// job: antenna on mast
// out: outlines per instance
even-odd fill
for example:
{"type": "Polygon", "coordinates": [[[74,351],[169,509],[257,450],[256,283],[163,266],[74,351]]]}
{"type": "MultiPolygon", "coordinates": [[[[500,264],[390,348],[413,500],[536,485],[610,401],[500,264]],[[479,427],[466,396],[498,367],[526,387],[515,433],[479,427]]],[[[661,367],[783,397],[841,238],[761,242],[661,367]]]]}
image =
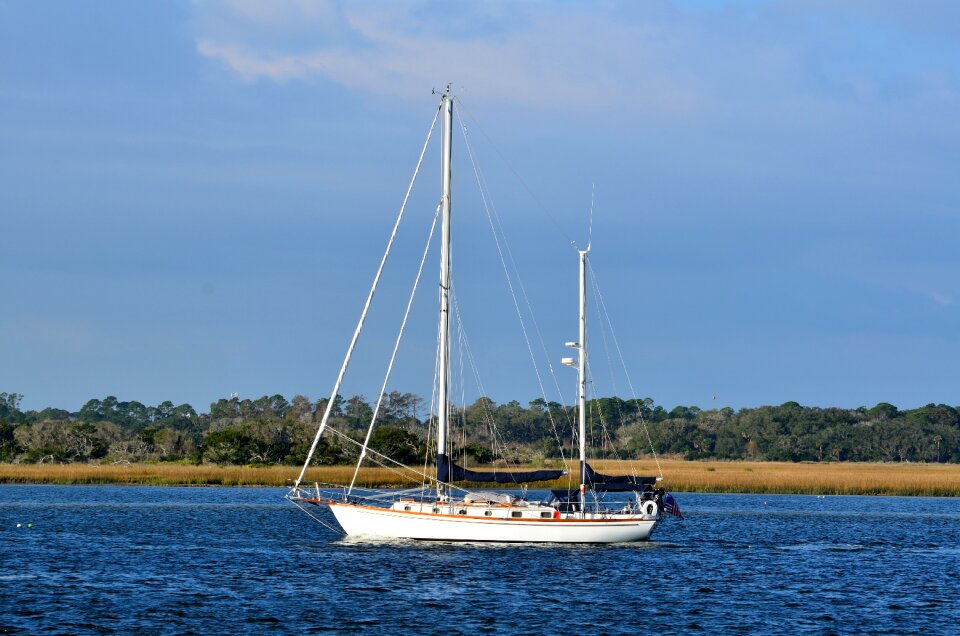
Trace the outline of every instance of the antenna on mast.
{"type": "Polygon", "coordinates": [[[590,251],[592,243],[592,233],[593,215],[595,204],[595,195],[596,185],[594,181],[592,185],[591,194],[591,201],[588,225],[588,242],[585,250],[580,250],[579,246],[576,240],[570,240],[570,244],[576,251],[580,252],[582,251],[586,253],[590,251]]]}
{"type": "Polygon", "coordinates": [[[591,203],[589,219],[588,234],[588,243],[586,249],[589,253],[592,242],[592,230],[593,216],[595,201],[595,181],[592,185],[591,198],[591,203]]]}

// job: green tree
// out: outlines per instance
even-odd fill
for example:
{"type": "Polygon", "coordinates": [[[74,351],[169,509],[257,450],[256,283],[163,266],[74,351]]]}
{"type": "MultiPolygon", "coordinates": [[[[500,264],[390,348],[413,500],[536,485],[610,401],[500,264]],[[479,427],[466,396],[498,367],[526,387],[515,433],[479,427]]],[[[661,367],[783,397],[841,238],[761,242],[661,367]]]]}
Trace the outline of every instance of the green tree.
{"type": "Polygon", "coordinates": [[[370,438],[369,447],[379,453],[401,463],[409,463],[422,460],[424,453],[423,441],[417,436],[402,428],[391,426],[380,426],[375,429],[370,438]]]}
{"type": "Polygon", "coordinates": [[[0,462],[11,462],[22,450],[14,436],[15,425],[6,422],[0,419],[0,462]]]}
{"type": "Polygon", "coordinates": [[[890,403],[881,402],[874,407],[868,410],[867,414],[870,418],[875,419],[886,420],[895,418],[898,414],[898,409],[890,403]]]}
{"type": "Polygon", "coordinates": [[[15,423],[23,421],[24,415],[19,408],[23,395],[18,393],[9,392],[0,392],[0,422],[4,422],[15,423]]]}
{"type": "Polygon", "coordinates": [[[358,428],[365,428],[369,426],[373,413],[371,406],[366,400],[363,395],[355,395],[347,401],[344,416],[351,427],[358,428]]]}

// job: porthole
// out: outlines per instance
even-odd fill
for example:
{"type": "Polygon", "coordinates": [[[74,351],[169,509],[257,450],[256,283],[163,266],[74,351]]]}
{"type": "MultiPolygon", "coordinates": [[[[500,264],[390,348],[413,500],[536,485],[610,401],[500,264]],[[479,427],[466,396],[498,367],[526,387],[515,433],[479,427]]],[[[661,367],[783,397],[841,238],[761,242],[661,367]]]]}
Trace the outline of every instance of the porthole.
{"type": "Polygon", "coordinates": [[[517,518],[522,517],[522,512],[518,511],[512,511],[511,513],[511,517],[517,518]]]}
{"type": "Polygon", "coordinates": [[[492,516],[492,511],[488,510],[487,509],[484,513],[485,516],[492,516]]]}
{"type": "Polygon", "coordinates": [[[436,507],[432,509],[433,514],[434,513],[439,513],[440,511],[440,509],[436,507]]]}
{"type": "Polygon", "coordinates": [[[466,515],[467,511],[464,509],[462,509],[458,511],[459,516],[460,515],[466,515]]]}
{"type": "Polygon", "coordinates": [[[541,512],[540,516],[543,518],[550,518],[552,517],[552,513],[548,512],[541,512]]]}
{"type": "Polygon", "coordinates": [[[406,511],[411,511],[411,506],[408,505],[404,507],[405,512],[406,511]]]}

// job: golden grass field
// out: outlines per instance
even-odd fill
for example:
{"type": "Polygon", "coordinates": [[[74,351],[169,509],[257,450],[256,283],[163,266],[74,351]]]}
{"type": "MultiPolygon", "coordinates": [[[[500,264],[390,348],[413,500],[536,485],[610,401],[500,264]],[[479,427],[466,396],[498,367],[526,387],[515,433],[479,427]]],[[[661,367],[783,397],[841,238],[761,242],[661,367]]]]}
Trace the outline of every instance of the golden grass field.
{"type": "MultiPolygon", "coordinates": [[[[676,492],[754,493],[906,495],[911,496],[960,496],[960,465],[925,464],[737,462],[661,460],[665,488],[676,492]]],[[[170,464],[158,463],[129,465],[55,464],[29,465],[0,464],[0,483],[262,486],[282,487],[290,484],[299,473],[299,467],[287,466],[262,467],[170,464]]],[[[656,465],[652,460],[633,461],[592,461],[594,469],[611,474],[657,474],[656,465]]],[[[364,468],[357,483],[362,486],[410,486],[420,480],[403,481],[401,475],[384,468],[364,468]]],[[[311,468],[304,483],[349,483],[354,467],[339,466],[311,468]]],[[[555,482],[530,485],[536,487],[567,485],[568,477],[555,482]]],[[[570,483],[580,483],[575,467],[570,474],[570,483]]]]}

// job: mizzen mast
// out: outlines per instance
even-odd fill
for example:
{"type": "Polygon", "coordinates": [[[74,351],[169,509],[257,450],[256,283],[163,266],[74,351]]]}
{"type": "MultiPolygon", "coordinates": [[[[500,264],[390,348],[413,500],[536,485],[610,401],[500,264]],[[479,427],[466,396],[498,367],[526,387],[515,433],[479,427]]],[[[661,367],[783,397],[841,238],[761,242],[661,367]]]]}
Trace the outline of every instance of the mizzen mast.
{"type": "Polygon", "coordinates": [[[581,510],[585,510],[586,486],[586,367],[587,360],[586,351],[586,261],[589,250],[589,244],[586,250],[578,250],[579,260],[579,338],[578,342],[567,342],[565,345],[578,351],[578,356],[576,360],[572,358],[562,358],[562,364],[572,367],[576,365],[578,372],[577,396],[578,402],[578,428],[579,444],[580,492],[581,510]]]}
{"type": "Polygon", "coordinates": [[[580,470],[581,482],[580,490],[581,494],[581,504],[585,504],[586,466],[586,260],[589,249],[578,251],[579,257],[579,327],[578,370],[578,409],[580,470]]]}

